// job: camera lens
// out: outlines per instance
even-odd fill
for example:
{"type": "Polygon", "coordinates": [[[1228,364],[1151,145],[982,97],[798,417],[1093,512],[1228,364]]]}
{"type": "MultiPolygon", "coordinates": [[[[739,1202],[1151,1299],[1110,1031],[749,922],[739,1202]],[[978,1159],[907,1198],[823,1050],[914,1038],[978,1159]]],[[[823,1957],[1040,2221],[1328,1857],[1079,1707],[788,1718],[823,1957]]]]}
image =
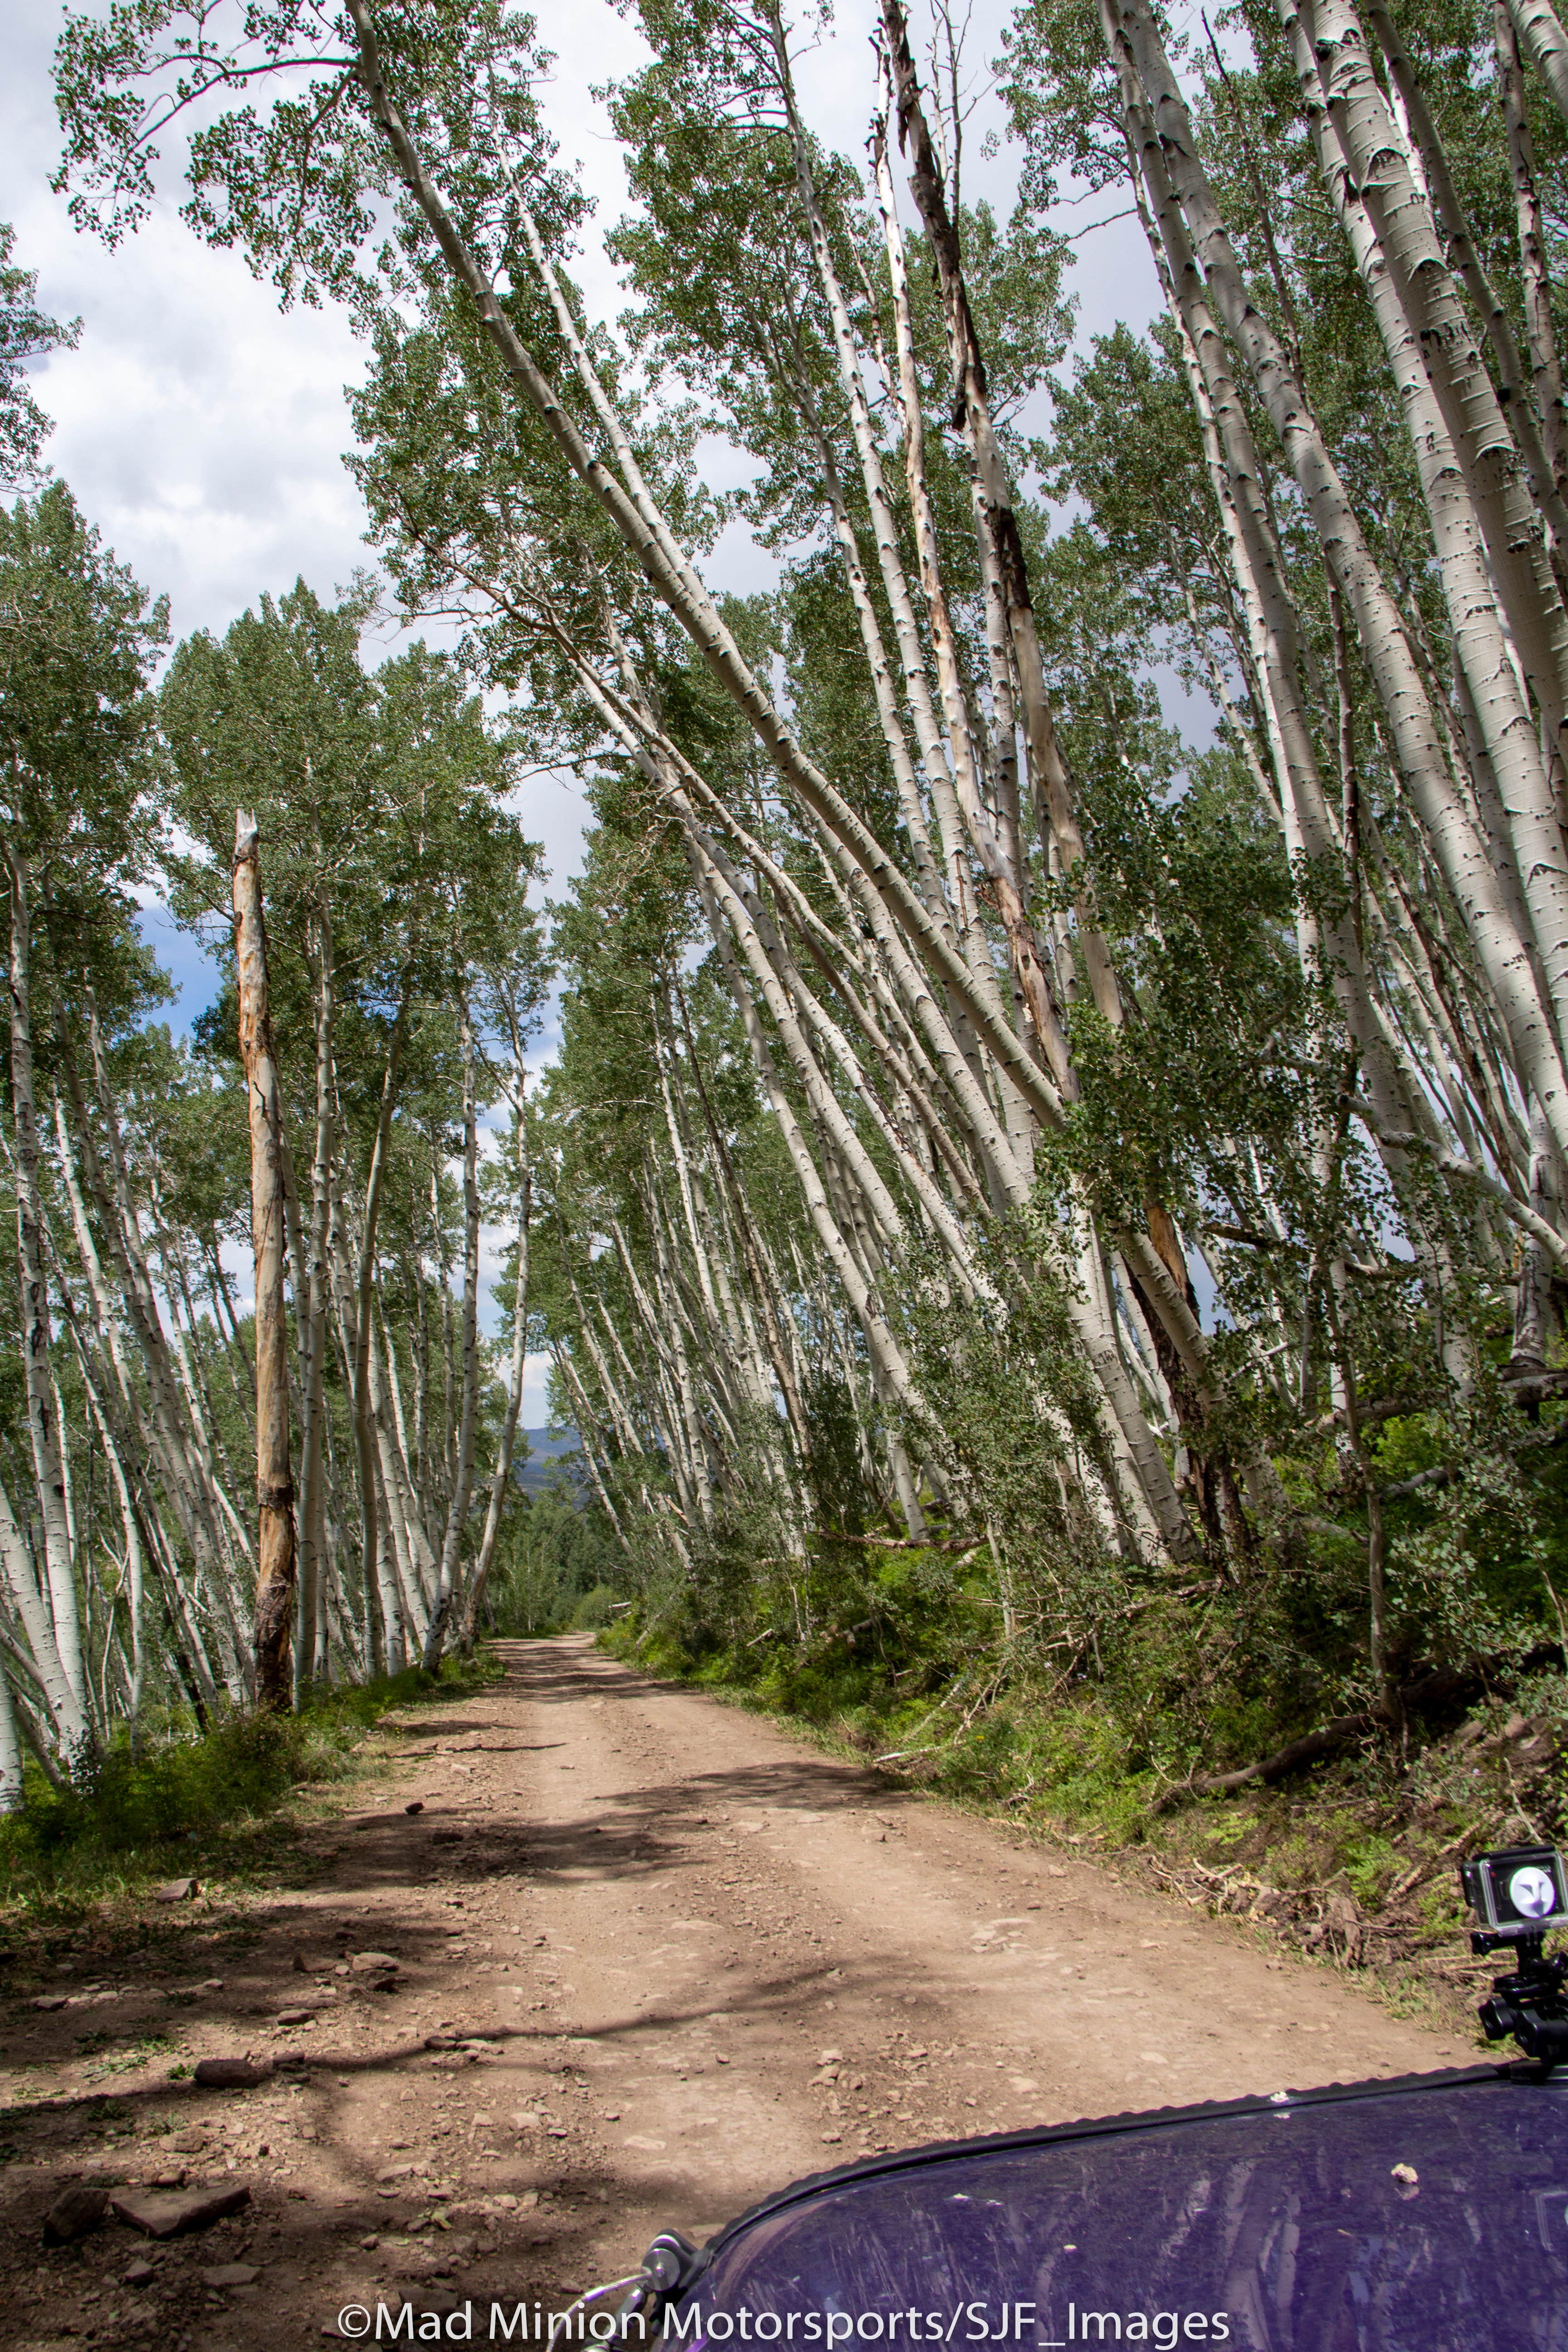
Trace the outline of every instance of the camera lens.
{"type": "Polygon", "coordinates": [[[1531,1865],[1519,1869],[1510,1879],[1508,1886],[1509,1900],[1520,1916],[1532,1919],[1544,1917],[1556,1908],[1556,1890],[1552,1875],[1539,1867],[1531,1865]]]}

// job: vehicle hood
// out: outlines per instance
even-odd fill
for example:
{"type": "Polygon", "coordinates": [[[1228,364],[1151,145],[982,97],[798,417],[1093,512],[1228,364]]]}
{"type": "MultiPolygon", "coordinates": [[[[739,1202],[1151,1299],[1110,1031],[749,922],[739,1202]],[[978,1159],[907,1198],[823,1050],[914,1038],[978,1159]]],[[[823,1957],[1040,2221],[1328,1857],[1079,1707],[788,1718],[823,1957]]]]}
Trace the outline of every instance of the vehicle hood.
{"type": "Polygon", "coordinates": [[[1568,2084],[1518,2067],[1490,2067],[1059,2126],[876,2159],[797,2184],[738,2219],[706,2248],[699,2274],[647,2328],[664,2345],[783,2344],[798,2352],[906,2352],[942,2343],[956,2352],[1108,2344],[1218,2345],[1277,2352],[1568,2352],[1568,2084]]]}

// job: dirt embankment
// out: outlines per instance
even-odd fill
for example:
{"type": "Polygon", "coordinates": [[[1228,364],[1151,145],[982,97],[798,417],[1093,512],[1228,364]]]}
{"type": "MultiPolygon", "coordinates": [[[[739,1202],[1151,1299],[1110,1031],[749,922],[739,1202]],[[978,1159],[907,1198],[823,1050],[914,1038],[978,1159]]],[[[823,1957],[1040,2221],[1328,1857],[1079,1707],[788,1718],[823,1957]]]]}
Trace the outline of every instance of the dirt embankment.
{"type": "Polygon", "coordinates": [[[627,2272],[660,2226],[700,2236],[772,2187],[865,2151],[1060,2118],[1468,2063],[1474,2045],[1388,2014],[1329,1971],[1267,1957],[1237,1928],[826,1760],[754,1717],[635,1675],[577,1640],[506,1645],[506,1680],[442,1716],[408,1721],[394,1777],[321,1835],[307,1885],[264,1899],[236,1927],[189,1907],[156,1965],[101,1980],[79,1963],[5,2013],[0,2340],[40,2348],[89,2338],[174,2352],[237,2352],[318,2342],[343,2305],[444,2293],[561,2305],[585,2286],[627,2272]],[[70,2247],[43,2250],[43,2215],[69,2181],[176,2186],[245,2182],[250,2204],[210,2229],[158,2246],[112,2219],[70,2247]],[[250,2089],[207,2090],[170,2070],[245,2053],[272,2070],[250,2089]]]}

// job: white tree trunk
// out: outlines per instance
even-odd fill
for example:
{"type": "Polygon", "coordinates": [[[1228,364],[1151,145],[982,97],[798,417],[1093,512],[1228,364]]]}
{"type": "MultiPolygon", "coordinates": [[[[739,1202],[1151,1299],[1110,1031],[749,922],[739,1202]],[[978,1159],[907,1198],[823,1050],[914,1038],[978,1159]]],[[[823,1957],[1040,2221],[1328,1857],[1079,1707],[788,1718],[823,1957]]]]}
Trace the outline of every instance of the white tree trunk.
{"type": "Polygon", "coordinates": [[[63,1744],[67,1766],[73,1773],[87,1765],[91,1748],[91,1717],[65,1496],[62,1435],[56,1414],[34,1082],[29,975],[30,946],[29,871],[26,858],[8,836],[4,848],[10,884],[9,1003],[22,1364],[49,1608],[59,1662],[70,1696],[70,1740],[63,1744]]]}
{"type": "Polygon", "coordinates": [[[427,1672],[433,1671],[440,1659],[456,1596],[462,1542],[472,1493],[479,1389],[478,1309],[479,1219],[475,1045],[471,1011],[465,999],[461,1011],[464,1135],[464,1278],[461,1337],[462,1362],[460,1416],[456,1461],[436,1598],[424,1646],[423,1664],[427,1672]]]}
{"type": "Polygon", "coordinates": [[[316,1115],[305,1297],[302,1304],[301,1444],[299,1609],[296,1619],[296,1703],[303,1697],[321,1672],[321,1579],[333,1571],[326,1543],[325,1402],[326,1317],[331,1290],[328,1243],[335,1130],[335,976],[333,938],[330,913],[323,903],[316,911],[317,968],[315,1013],[316,1115]]]}
{"type": "Polygon", "coordinates": [[[516,1270],[507,1403],[493,1466],[485,1524],[463,1611],[461,1645],[466,1652],[472,1649],[490,1577],[504,1505],[509,1492],[526,1365],[531,1241],[531,1176],[526,1123],[526,1108],[521,1090],[523,1073],[519,1066],[514,1139],[520,1192],[519,1214],[515,1243],[516,1270]]]}

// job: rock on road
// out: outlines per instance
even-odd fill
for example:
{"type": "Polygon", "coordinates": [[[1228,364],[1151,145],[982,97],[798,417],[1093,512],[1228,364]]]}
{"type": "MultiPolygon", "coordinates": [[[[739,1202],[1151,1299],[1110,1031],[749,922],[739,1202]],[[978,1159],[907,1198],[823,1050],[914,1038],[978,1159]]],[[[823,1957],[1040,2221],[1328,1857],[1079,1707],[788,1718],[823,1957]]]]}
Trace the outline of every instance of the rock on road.
{"type": "MultiPolygon", "coordinates": [[[[658,2227],[698,2236],[788,2179],[874,2149],[1072,2117],[1468,2063],[1473,2047],[1388,2013],[1327,1969],[1267,1958],[1237,1929],[823,1757],[764,1719],[633,1673],[576,1638],[501,1644],[506,1679],[467,1702],[403,1718],[394,1773],[331,1830],[332,1855],[307,1889],[273,1896],[228,1953],[194,1936],[187,1983],[153,1991],[190,2003],[184,2054],[305,2058],[248,2089],[206,2092],[154,2071],[115,2090],[128,2137],[107,2179],[251,2181],[250,2208],[200,2236],[150,2247],[116,2223],[52,2255],[40,2251],[41,2214],[72,2178],[92,2177],[68,2097],[26,2132],[6,2109],[19,2160],[8,2168],[0,2340],[40,2347],[89,2335],[196,2352],[318,2341],[342,2305],[437,2292],[560,2304],[632,2268],[658,2227]]],[[[46,2048],[60,2017],[6,2021],[8,2063],[46,2048]]]]}

